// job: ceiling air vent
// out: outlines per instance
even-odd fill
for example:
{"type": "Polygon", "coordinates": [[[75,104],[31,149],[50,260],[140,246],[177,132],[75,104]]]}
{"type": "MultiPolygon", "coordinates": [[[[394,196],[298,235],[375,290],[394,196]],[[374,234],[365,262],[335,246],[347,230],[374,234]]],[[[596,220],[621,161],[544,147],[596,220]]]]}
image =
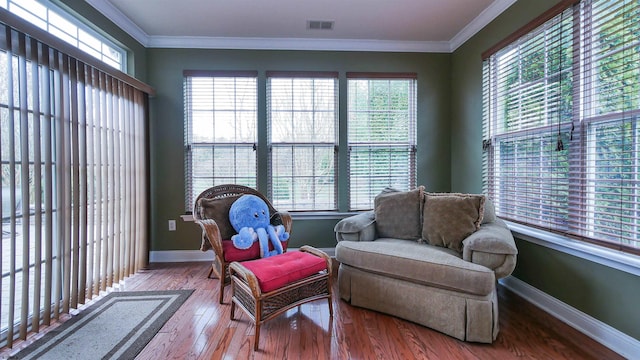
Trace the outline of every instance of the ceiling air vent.
{"type": "Polygon", "coordinates": [[[327,21],[309,20],[307,24],[307,28],[313,30],[332,30],[334,25],[334,21],[327,21]]]}

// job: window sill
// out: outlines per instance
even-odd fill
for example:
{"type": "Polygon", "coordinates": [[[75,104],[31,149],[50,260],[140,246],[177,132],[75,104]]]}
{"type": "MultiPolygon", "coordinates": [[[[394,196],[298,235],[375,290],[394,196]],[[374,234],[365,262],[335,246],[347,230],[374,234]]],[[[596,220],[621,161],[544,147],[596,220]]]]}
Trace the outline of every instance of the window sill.
{"type": "Polygon", "coordinates": [[[315,212],[289,212],[293,220],[340,220],[347,217],[357,214],[356,212],[344,212],[320,211],[315,212]]]}
{"type": "MultiPolygon", "coordinates": [[[[290,212],[290,214],[294,220],[340,220],[347,217],[358,214],[360,212],[334,212],[328,211],[326,212],[290,212]]],[[[179,216],[186,222],[194,221],[193,214],[184,214],[179,216]]]]}
{"type": "Polygon", "coordinates": [[[536,229],[515,223],[506,221],[507,224],[515,237],[542,246],[603,265],[612,268],[638,276],[640,276],[640,256],[635,255],[579,241],[560,235],[536,229]]]}

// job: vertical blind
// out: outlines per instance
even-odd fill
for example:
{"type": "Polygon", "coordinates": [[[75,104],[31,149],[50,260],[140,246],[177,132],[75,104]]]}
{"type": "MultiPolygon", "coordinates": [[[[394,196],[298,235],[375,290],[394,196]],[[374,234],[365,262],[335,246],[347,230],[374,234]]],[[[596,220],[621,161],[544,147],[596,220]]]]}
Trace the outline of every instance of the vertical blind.
{"type": "Polygon", "coordinates": [[[410,190],[416,186],[416,165],[415,161],[416,149],[416,74],[395,74],[347,73],[348,89],[348,130],[349,182],[350,210],[373,209],[373,200],[377,194],[386,187],[392,187],[402,190],[410,190]]]}
{"type": "Polygon", "coordinates": [[[37,32],[36,38],[0,23],[0,132],[2,241],[0,245],[1,265],[0,333],[2,344],[11,347],[15,339],[25,339],[29,331],[38,332],[40,326],[78,306],[146,265],[147,253],[147,193],[146,124],[148,95],[137,88],[86,63],[68,55],[38,40],[48,38],[37,32]]]}
{"type": "Polygon", "coordinates": [[[495,202],[498,216],[632,252],[640,249],[640,161],[638,121],[640,113],[640,2],[628,0],[584,0],[561,11],[548,20],[484,59],[484,108],[483,115],[484,179],[485,191],[495,202]]]}
{"type": "Polygon", "coordinates": [[[267,106],[270,153],[270,194],[275,207],[290,210],[337,210],[336,193],[337,130],[338,120],[338,73],[316,73],[267,72],[267,106]]]}
{"type": "Polygon", "coordinates": [[[257,184],[257,160],[256,155],[257,133],[257,72],[253,71],[242,72],[210,71],[184,71],[185,128],[185,209],[190,212],[196,197],[203,191],[212,186],[230,183],[244,185],[255,188],[257,184]]]}

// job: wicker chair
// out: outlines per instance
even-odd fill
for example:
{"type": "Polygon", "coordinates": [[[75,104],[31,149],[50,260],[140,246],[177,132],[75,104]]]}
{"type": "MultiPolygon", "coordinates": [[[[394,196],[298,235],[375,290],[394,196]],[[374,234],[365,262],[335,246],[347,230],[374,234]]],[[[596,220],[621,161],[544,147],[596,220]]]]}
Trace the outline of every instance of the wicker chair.
{"type": "MultiPolygon", "coordinates": [[[[259,245],[256,241],[251,249],[238,252],[232,247],[230,237],[237,233],[230,223],[228,213],[233,202],[242,195],[249,194],[255,195],[263,199],[268,206],[272,225],[283,225],[286,231],[291,233],[292,225],[291,216],[286,212],[276,210],[268,199],[255,189],[240,185],[227,184],[212,187],[202,192],[195,201],[193,214],[194,220],[202,229],[202,238],[201,251],[213,250],[215,257],[207,277],[211,278],[212,274],[220,280],[219,302],[223,304],[224,288],[230,281],[228,266],[232,261],[244,261],[259,258],[259,245]]],[[[287,243],[283,242],[283,248],[286,252],[287,243]]]]}

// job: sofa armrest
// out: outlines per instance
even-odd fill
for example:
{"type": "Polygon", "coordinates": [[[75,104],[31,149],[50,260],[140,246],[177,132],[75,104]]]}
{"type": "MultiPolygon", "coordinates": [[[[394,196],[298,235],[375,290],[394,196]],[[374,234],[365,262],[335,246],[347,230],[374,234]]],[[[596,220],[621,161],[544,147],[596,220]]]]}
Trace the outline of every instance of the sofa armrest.
{"type": "Polygon", "coordinates": [[[334,229],[337,241],[341,241],[345,240],[350,241],[372,241],[376,238],[375,217],[374,211],[370,211],[362,213],[340,220],[335,226],[334,229]]]}
{"type": "Polygon", "coordinates": [[[492,269],[495,273],[497,279],[505,277],[511,274],[515,267],[518,250],[517,250],[513,236],[505,223],[501,219],[497,219],[490,223],[483,224],[480,229],[468,237],[463,242],[463,259],[470,262],[479,264],[492,269]]]}

